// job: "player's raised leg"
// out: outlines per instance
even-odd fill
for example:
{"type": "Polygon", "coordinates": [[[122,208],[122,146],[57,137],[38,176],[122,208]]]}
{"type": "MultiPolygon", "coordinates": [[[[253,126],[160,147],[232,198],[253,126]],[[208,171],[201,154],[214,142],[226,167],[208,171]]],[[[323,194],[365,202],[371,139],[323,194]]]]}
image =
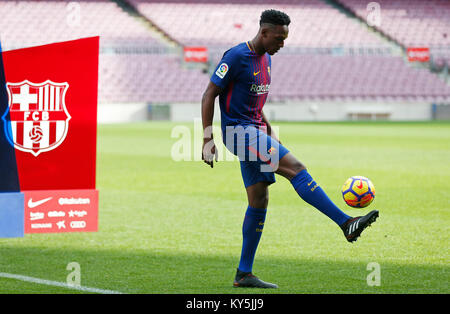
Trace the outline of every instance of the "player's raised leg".
{"type": "Polygon", "coordinates": [[[378,216],[378,211],[374,210],[364,216],[354,218],[347,215],[334,204],[319,185],[315,181],[308,172],[305,166],[290,153],[287,153],[280,161],[276,173],[281,175],[288,179],[300,197],[307,202],[321,211],[341,227],[347,240],[351,242],[355,241],[360,235],[363,230],[376,220],[378,216]]]}
{"type": "Polygon", "coordinates": [[[288,179],[298,194],[302,199],[322,212],[340,226],[346,223],[351,217],[346,214],[333,203],[322,189],[311,176],[304,165],[296,159],[294,155],[290,153],[288,153],[280,160],[277,172],[276,173],[281,175],[288,179]]]}

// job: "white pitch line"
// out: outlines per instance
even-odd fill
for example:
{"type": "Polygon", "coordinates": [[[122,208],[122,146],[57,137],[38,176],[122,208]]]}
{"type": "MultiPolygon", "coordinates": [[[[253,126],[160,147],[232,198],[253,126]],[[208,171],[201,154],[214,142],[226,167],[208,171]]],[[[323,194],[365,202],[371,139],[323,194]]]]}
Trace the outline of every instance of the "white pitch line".
{"type": "Polygon", "coordinates": [[[51,286],[63,287],[64,288],[81,291],[85,292],[89,292],[103,294],[122,294],[122,292],[114,291],[82,286],[72,285],[62,282],[53,281],[37,278],[15,274],[3,273],[0,272],[0,277],[11,279],[21,280],[22,281],[51,286]]]}

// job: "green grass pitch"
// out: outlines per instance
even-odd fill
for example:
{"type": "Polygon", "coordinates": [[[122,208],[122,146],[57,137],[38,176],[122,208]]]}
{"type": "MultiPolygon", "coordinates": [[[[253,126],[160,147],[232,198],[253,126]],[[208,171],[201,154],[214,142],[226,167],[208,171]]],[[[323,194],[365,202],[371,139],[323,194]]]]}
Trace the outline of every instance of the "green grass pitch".
{"type": "MultiPolygon", "coordinates": [[[[361,215],[373,209],[380,210],[380,218],[353,244],[346,241],[341,230],[324,215],[301,200],[287,180],[277,176],[277,182],[270,187],[270,198],[266,223],[254,265],[254,274],[279,285],[278,290],[238,289],[231,287],[240,254],[242,221],[247,204],[238,161],[220,161],[212,169],[200,161],[175,161],[170,157],[173,146],[179,139],[170,135],[178,124],[166,122],[117,125],[100,125],[98,133],[97,186],[100,193],[99,231],[95,233],[35,234],[16,239],[0,239],[0,272],[64,282],[69,273],[66,267],[69,262],[78,262],[81,268],[81,285],[130,293],[192,293],[196,294],[267,293],[449,293],[450,271],[449,256],[450,196],[450,123],[417,122],[413,123],[366,122],[348,123],[276,123],[282,143],[306,165],[310,173],[339,207],[352,216],[361,215]],[[352,209],[344,204],[340,190],[345,180],[352,175],[362,175],[371,179],[376,187],[375,201],[367,209],[352,209]],[[379,285],[369,285],[367,279],[373,273],[367,267],[370,262],[379,265],[379,285]]],[[[77,291],[0,277],[0,293],[73,293],[77,291]]],[[[192,123],[185,125],[193,139],[196,134],[192,123]]]]}

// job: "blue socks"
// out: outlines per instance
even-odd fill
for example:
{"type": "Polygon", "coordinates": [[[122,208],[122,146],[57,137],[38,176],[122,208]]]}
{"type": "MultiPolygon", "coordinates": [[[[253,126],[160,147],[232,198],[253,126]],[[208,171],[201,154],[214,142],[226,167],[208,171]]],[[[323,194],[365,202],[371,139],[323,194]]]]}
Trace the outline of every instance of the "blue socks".
{"type": "Polygon", "coordinates": [[[251,272],[256,251],[259,242],[261,237],[264,225],[266,214],[267,209],[259,209],[248,206],[243,224],[242,230],[243,238],[243,242],[240,261],[238,269],[243,272],[251,272]]]}
{"type": "Polygon", "coordinates": [[[305,169],[301,171],[293,178],[292,177],[291,183],[298,194],[302,199],[319,210],[326,215],[336,223],[340,226],[347,221],[351,217],[347,215],[338,208],[328,197],[322,189],[314,180],[305,169]]]}
{"type": "MultiPolygon", "coordinates": [[[[340,210],[328,197],[322,189],[314,180],[305,169],[299,172],[291,181],[291,183],[298,194],[302,199],[322,212],[340,226],[346,222],[350,217],[340,210]]],[[[243,242],[240,261],[238,269],[243,272],[251,272],[256,251],[262,234],[267,210],[255,208],[248,206],[242,228],[243,242]]]]}

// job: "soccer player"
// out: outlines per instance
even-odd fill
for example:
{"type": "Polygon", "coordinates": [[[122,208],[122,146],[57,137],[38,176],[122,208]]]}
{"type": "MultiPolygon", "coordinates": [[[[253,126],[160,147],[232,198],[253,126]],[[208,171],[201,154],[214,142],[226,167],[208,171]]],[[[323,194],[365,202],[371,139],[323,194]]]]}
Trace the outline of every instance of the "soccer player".
{"type": "Polygon", "coordinates": [[[348,242],[354,242],[364,229],[376,220],[379,211],[374,210],[366,215],[354,218],[347,215],[334,204],[310,175],[304,165],[280,143],[262,109],[267,97],[271,81],[271,56],[284,46],[284,41],[288,38],[289,15],[276,10],[267,10],[261,13],[259,32],[252,40],[241,43],[225,52],[210,80],[202,98],[202,121],[204,133],[202,153],[202,159],[212,168],[218,156],[212,133],[212,127],[215,98],[219,96],[223,142],[228,150],[239,157],[242,175],[247,194],[248,204],[242,228],[243,240],[240,260],[233,285],[239,287],[277,288],[276,284],[264,282],[252,274],[253,263],[257,247],[263,230],[269,197],[268,186],[275,182],[274,172],[288,179],[300,197],[333,220],[341,228],[348,242]]]}

